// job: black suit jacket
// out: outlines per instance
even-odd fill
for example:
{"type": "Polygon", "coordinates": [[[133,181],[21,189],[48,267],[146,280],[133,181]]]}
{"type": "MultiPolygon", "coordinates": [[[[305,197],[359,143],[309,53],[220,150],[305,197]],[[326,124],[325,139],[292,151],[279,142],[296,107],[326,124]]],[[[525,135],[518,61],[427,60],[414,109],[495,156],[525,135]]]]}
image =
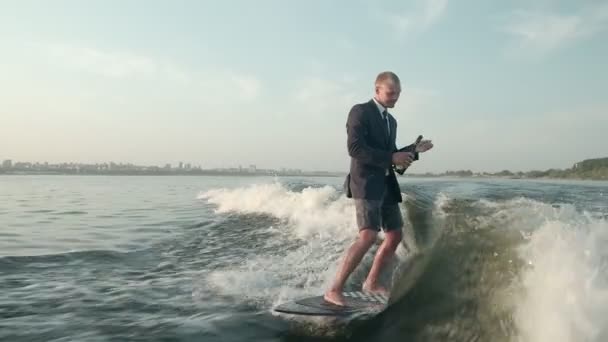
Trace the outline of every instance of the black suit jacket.
{"type": "MultiPolygon", "coordinates": [[[[344,185],[347,197],[378,200],[384,199],[385,203],[393,203],[402,202],[401,190],[394,171],[392,161],[392,153],[397,151],[396,142],[396,134],[397,122],[389,113],[390,137],[387,133],[386,124],[373,99],[367,102],[354,105],[350,110],[346,124],[348,152],[351,158],[350,171],[346,178],[344,185]],[[389,170],[388,177],[385,173],[389,170]]],[[[413,144],[400,150],[414,152],[415,148],[413,144]]],[[[415,153],[415,161],[419,154],[415,153]]]]}

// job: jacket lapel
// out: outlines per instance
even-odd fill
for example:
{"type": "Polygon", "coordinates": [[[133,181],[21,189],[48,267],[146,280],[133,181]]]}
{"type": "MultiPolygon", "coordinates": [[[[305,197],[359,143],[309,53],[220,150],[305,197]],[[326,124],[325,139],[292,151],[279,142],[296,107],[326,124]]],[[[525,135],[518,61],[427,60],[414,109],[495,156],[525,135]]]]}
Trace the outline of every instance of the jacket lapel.
{"type": "MultiPolygon", "coordinates": [[[[372,113],[372,121],[378,132],[382,135],[383,139],[382,139],[387,147],[390,147],[390,137],[387,133],[386,122],[382,118],[381,114],[373,99],[369,101],[370,113],[372,113]]],[[[391,126],[391,137],[392,135],[392,124],[391,126]]],[[[390,118],[389,121],[390,123],[390,118]]]]}

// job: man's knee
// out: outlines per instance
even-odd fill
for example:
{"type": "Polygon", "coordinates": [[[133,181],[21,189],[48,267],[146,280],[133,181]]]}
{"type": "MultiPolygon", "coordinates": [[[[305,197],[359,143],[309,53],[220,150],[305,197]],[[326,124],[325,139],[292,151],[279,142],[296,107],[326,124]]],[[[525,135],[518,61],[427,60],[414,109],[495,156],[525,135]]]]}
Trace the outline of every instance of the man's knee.
{"type": "Polygon", "coordinates": [[[360,229],[358,239],[359,237],[360,242],[366,246],[369,247],[375,242],[377,238],[378,232],[376,229],[368,228],[362,228],[364,229],[360,229]]]}
{"type": "Polygon", "coordinates": [[[389,230],[385,232],[385,239],[387,243],[392,249],[396,248],[401,241],[402,239],[402,233],[401,229],[392,229],[394,230],[389,230]]]}

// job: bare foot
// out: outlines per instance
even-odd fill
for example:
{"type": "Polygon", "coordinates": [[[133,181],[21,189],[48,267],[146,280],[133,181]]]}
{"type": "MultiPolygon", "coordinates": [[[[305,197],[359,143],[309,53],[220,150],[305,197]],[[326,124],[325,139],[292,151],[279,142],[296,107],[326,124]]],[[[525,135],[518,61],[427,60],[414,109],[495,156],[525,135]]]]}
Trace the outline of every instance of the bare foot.
{"type": "Polygon", "coordinates": [[[364,283],[362,288],[364,292],[369,292],[369,293],[382,295],[388,298],[389,296],[389,291],[384,287],[377,284],[374,284],[364,283]]]}
{"type": "Polygon", "coordinates": [[[335,305],[341,306],[345,306],[345,301],[343,296],[341,292],[339,291],[331,290],[327,292],[326,292],[324,296],[324,300],[335,305]]]}

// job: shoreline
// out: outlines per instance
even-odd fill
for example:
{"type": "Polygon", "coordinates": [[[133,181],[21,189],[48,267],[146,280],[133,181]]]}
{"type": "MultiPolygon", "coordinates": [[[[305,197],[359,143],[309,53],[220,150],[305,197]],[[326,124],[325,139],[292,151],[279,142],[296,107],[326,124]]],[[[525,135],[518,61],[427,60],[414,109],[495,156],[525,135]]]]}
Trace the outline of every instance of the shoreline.
{"type": "MultiPolygon", "coordinates": [[[[165,177],[170,176],[185,176],[192,177],[196,176],[209,177],[215,177],[219,176],[224,177],[267,177],[271,176],[276,177],[345,177],[347,173],[327,172],[304,172],[295,174],[291,173],[284,174],[279,172],[273,173],[237,173],[215,172],[197,172],[191,173],[185,172],[181,173],[177,172],[161,173],[131,172],[100,173],[64,172],[10,172],[8,173],[0,173],[0,177],[3,176],[161,176],[165,177]]],[[[508,176],[495,176],[489,175],[471,176],[443,174],[405,174],[397,177],[398,179],[409,178],[432,179],[457,179],[476,180],[491,179],[514,180],[564,180],[587,181],[608,181],[608,179],[602,178],[568,177],[530,177],[508,176]]]]}

